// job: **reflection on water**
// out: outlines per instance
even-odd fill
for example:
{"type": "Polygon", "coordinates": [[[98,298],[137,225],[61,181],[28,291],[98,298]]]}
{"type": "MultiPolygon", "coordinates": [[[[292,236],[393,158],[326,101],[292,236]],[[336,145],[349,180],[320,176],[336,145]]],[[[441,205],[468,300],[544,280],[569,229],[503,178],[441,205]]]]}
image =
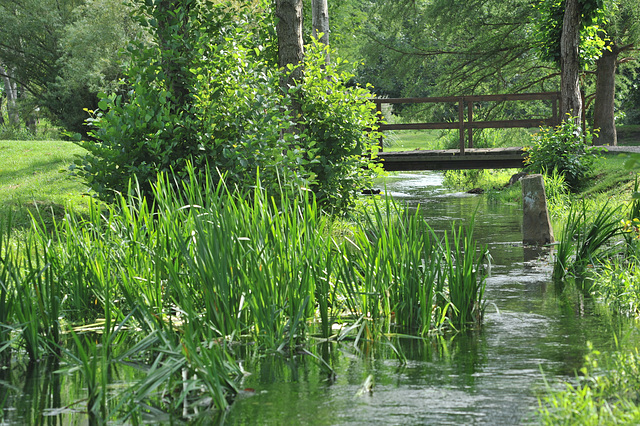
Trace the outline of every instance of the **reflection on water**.
{"type": "Polygon", "coordinates": [[[365,356],[349,345],[332,346],[331,363],[337,375],[334,381],[309,356],[287,361],[275,357],[244,367],[252,373],[242,385],[256,390],[235,402],[226,419],[228,424],[331,424],[354,425],[377,424],[469,424],[514,425],[530,420],[537,405],[537,395],[544,390],[542,371],[548,380],[573,377],[582,363],[587,341],[592,341],[597,348],[606,349],[612,347],[612,332],[605,318],[589,314],[590,304],[579,294],[557,291],[551,281],[550,254],[544,250],[523,248],[521,241],[522,206],[490,202],[486,197],[449,192],[442,187],[442,174],[426,172],[400,174],[387,178],[384,184],[387,192],[409,207],[418,207],[432,227],[442,231],[451,229],[452,222],[468,222],[475,213],[475,235],[479,242],[487,245],[493,258],[492,272],[487,282],[486,296],[488,303],[484,329],[480,332],[435,339],[429,341],[407,340],[398,343],[407,359],[404,364],[386,347],[375,347],[365,356]],[[369,373],[373,375],[375,383],[373,391],[357,398],[356,393],[369,373]]]}
{"type": "MultiPolygon", "coordinates": [[[[512,425],[530,420],[537,405],[537,395],[544,390],[543,373],[549,381],[572,378],[582,362],[588,340],[597,348],[605,350],[613,346],[613,333],[605,317],[592,314],[592,307],[579,291],[559,291],[550,280],[551,273],[550,254],[544,250],[523,248],[521,242],[522,206],[492,202],[487,197],[450,192],[442,188],[442,174],[425,172],[392,176],[385,180],[386,192],[411,208],[419,206],[430,225],[441,232],[450,230],[453,222],[468,223],[475,214],[475,235],[480,244],[487,245],[493,259],[492,272],[487,281],[486,297],[488,302],[483,331],[435,338],[425,341],[409,339],[394,342],[406,358],[401,360],[389,345],[354,346],[348,343],[337,345],[318,344],[314,349],[315,356],[323,357],[336,373],[331,375],[314,357],[303,355],[290,359],[274,356],[246,359],[242,367],[251,374],[241,382],[242,393],[222,421],[234,425],[280,425],[465,424],[512,425]],[[369,375],[375,380],[372,392],[358,392],[369,375]]],[[[0,368],[0,381],[24,385],[22,397],[4,406],[8,421],[17,424],[66,424],[83,422],[86,416],[73,416],[83,409],[84,384],[80,376],[55,374],[58,365],[40,365],[32,372],[0,368]],[[65,405],[65,401],[82,401],[77,405],[65,405]],[[63,405],[62,410],[46,410],[63,405]]],[[[135,373],[119,375],[119,382],[110,384],[110,391],[116,393],[118,384],[124,386],[136,378],[135,373]]],[[[202,423],[219,422],[206,412],[202,423]]],[[[156,417],[149,422],[158,423],[161,419],[156,417]]],[[[0,385],[0,403],[3,390],[0,385]]]]}

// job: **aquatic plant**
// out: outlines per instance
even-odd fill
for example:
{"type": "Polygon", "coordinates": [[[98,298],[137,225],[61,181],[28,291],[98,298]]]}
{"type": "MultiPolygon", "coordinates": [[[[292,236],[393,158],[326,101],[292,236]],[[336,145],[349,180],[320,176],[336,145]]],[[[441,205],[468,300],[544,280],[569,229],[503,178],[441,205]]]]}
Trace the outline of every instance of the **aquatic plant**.
{"type": "Polygon", "coordinates": [[[613,242],[614,237],[620,235],[622,228],[619,217],[620,207],[610,207],[607,203],[594,213],[590,212],[586,200],[571,206],[560,241],[557,245],[556,257],[554,265],[553,276],[555,280],[562,280],[567,273],[581,275],[588,265],[597,264],[601,258],[611,253],[608,244],[613,242]]]}
{"type": "Polygon", "coordinates": [[[640,354],[637,349],[604,355],[593,349],[589,344],[589,353],[585,358],[585,365],[580,371],[580,376],[576,378],[576,384],[565,383],[565,388],[561,390],[553,390],[548,386],[547,395],[539,399],[539,408],[537,412],[537,419],[541,424],[550,425],[566,424],[573,425],[636,424],[640,423],[640,365],[640,354]]]}
{"type": "Polygon", "coordinates": [[[477,244],[473,238],[473,224],[466,228],[462,226],[457,227],[453,224],[451,234],[445,233],[443,246],[446,266],[443,272],[446,278],[448,291],[448,312],[450,324],[457,330],[475,326],[481,323],[485,308],[484,293],[486,286],[486,275],[483,270],[485,261],[488,261],[488,252],[486,246],[478,252],[477,244]]]}
{"type": "Polygon", "coordinates": [[[11,280],[14,274],[14,261],[10,247],[11,229],[11,216],[9,215],[4,222],[0,220],[0,363],[8,366],[11,355],[11,334],[13,330],[13,326],[11,322],[13,315],[15,292],[11,280]]]}
{"type": "Polygon", "coordinates": [[[349,235],[332,233],[333,219],[322,212],[309,191],[300,191],[298,196],[274,198],[258,184],[247,194],[226,188],[223,179],[198,174],[192,167],[185,181],[166,174],[159,175],[152,197],[146,197],[135,183],[113,205],[91,203],[87,215],[79,216],[69,211],[62,220],[47,228],[35,219],[33,228],[15,248],[0,250],[1,303],[14,308],[2,311],[2,348],[23,348],[29,359],[38,360],[52,353],[82,376],[87,392],[87,410],[94,420],[137,421],[143,407],[188,420],[200,410],[224,410],[237,391],[235,382],[240,375],[235,350],[245,344],[256,353],[279,353],[286,357],[309,352],[310,337],[317,329],[324,340],[353,340],[356,346],[366,341],[388,341],[390,333],[424,336],[439,330],[447,317],[456,330],[478,324],[482,316],[484,280],[471,230],[453,230],[453,238],[441,241],[418,211],[408,212],[388,198],[375,201],[349,235]],[[137,367],[144,375],[116,398],[107,391],[118,365],[137,367]],[[343,328],[334,334],[336,322],[343,328]]]}

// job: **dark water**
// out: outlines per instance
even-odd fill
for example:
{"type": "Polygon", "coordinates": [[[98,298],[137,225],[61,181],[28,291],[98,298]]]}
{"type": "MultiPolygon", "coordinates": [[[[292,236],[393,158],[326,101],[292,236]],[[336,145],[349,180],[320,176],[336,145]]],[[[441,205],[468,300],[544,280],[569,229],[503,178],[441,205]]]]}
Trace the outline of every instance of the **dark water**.
{"type": "Polygon", "coordinates": [[[332,381],[313,359],[302,357],[285,362],[276,357],[244,366],[251,373],[241,386],[254,389],[235,403],[226,417],[226,423],[234,425],[265,425],[308,424],[312,425],[423,424],[455,424],[512,425],[530,422],[538,405],[538,397],[545,389],[544,377],[552,386],[562,379],[571,379],[582,364],[588,340],[599,350],[613,348],[613,333],[609,318],[592,313],[591,305],[578,293],[555,288],[551,280],[550,254],[543,250],[524,249],[521,243],[522,206],[499,203],[482,196],[446,192],[441,186],[442,175],[426,172],[387,178],[386,188],[396,199],[414,207],[418,205],[432,227],[441,230],[451,229],[452,222],[467,222],[475,214],[475,235],[480,244],[487,244],[493,259],[492,273],[487,282],[486,298],[488,302],[483,331],[467,335],[450,336],[425,342],[414,340],[397,342],[406,357],[403,363],[388,347],[356,348],[348,344],[330,347],[330,358],[337,377],[332,381]],[[372,375],[375,383],[371,393],[357,394],[368,375],[372,375]]]}

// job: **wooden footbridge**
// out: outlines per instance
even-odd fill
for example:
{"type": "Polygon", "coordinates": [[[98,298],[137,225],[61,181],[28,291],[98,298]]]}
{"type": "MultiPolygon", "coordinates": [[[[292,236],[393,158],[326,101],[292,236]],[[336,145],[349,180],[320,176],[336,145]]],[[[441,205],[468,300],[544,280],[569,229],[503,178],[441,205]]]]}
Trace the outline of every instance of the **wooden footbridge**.
{"type": "Polygon", "coordinates": [[[378,156],[386,170],[391,171],[472,169],[505,168],[522,168],[526,152],[521,147],[503,148],[473,148],[473,130],[489,128],[533,128],[541,126],[554,126],[559,124],[560,92],[540,93],[446,97],[374,99],[378,111],[382,114],[384,104],[453,103],[457,104],[458,120],[454,122],[424,123],[380,124],[380,130],[459,129],[460,140],[459,149],[439,150],[421,150],[397,152],[385,152],[382,148],[382,139],[378,156]],[[504,102],[506,101],[546,101],[551,103],[552,117],[541,119],[505,120],[493,121],[474,121],[473,117],[474,105],[483,102],[504,102]]]}

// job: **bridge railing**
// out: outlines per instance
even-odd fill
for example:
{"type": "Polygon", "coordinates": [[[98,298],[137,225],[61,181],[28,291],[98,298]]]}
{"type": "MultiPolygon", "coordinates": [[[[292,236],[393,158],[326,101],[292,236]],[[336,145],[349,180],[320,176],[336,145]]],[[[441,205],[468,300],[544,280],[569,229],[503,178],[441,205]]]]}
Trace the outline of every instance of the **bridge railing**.
{"type": "MultiPolygon", "coordinates": [[[[431,103],[458,103],[458,121],[429,123],[410,123],[388,124],[381,123],[379,130],[383,131],[388,130],[444,129],[458,129],[460,137],[460,153],[465,154],[465,129],[467,132],[468,148],[473,148],[473,130],[489,128],[529,128],[543,126],[557,126],[560,122],[558,114],[561,99],[560,92],[534,93],[466,96],[407,98],[377,98],[372,100],[382,118],[382,104],[408,104],[431,103]],[[499,120],[491,121],[474,121],[473,115],[474,103],[481,102],[528,101],[540,101],[551,101],[552,116],[544,119],[499,120]],[[467,113],[465,119],[465,109],[467,113]]],[[[380,150],[384,149],[380,140],[380,150]]]]}

